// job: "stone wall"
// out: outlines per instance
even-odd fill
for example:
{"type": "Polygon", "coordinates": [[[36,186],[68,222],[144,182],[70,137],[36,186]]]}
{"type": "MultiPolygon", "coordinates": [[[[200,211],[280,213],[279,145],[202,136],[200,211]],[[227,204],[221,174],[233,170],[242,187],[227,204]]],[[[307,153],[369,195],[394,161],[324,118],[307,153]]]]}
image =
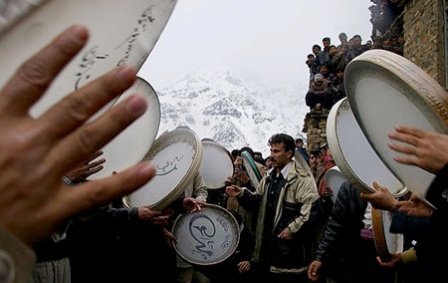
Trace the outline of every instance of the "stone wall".
{"type": "Polygon", "coordinates": [[[306,133],[307,139],[307,144],[306,148],[309,153],[313,150],[326,144],[326,131],[327,119],[329,110],[323,109],[314,109],[307,114],[304,120],[304,125],[302,129],[302,133],[306,133]]]}
{"type": "Polygon", "coordinates": [[[410,60],[421,68],[434,78],[439,84],[447,88],[446,77],[446,45],[444,15],[446,8],[446,1],[436,0],[410,0],[404,5],[405,11],[403,16],[405,41],[404,52],[404,57],[410,60]]]}

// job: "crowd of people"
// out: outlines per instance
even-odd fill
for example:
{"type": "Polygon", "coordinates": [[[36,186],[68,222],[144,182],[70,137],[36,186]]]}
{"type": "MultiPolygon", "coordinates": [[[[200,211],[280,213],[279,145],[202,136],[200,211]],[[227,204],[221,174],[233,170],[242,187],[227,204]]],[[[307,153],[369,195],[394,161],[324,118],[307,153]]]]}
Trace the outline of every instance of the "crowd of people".
{"type": "MultiPolygon", "coordinates": [[[[446,180],[448,166],[447,135],[399,125],[389,134],[391,151],[407,154],[395,157],[396,162],[418,167],[436,175],[426,194],[427,202],[414,194],[398,200],[379,184],[373,183],[377,192],[364,194],[347,182],[340,187],[334,202],[331,197],[332,191],[325,183],[324,173],[335,164],[327,145],[308,153],[302,151],[303,141],[284,133],[273,134],[269,140],[270,155],[267,159],[249,147],[232,151],[235,173],[227,179],[220,197],[211,198],[199,173],[175,201],[163,210],[123,206],[122,197],[133,192],[155,176],[156,171],[151,163],[143,162],[101,180],[86,181],[87,177],[102,169],[103,159],[92,161],[101,155],[100,149],[144,113],[147,106],[143,98],[134,95],[100,117],[85,123],[101,108],[131,86],[136,78],[136,70],[127,66],[119,66],[98,79],[66,96],[38,118],[29,116],[29,110],[44,94],[56,76],[87,42],[89,35],[85,26],[75,25],[66,30],[32,57],[25,61],[9,81],[2,87],[0,95],[0,130],[2,134],[0,165],[0,282],[133,282],[161,280],[165,282],[310,282],[433,282],[443,280],[447,249],[444,241],[447,235],[444,228],[448,210],[446,180]],[[176,216],[189,212],[193,213],[216,201],[238,218],[241,243],[232,256],[218,266],[198,266],[180,259],[172,247],[175,238],[170,229],[176,216]],[[409,247],[402,253],[392,255],[389,261],[378,257],[375,250],[370,213],[372,207],[392,211],[397,222],[393,228],[409,237],[409,247]],[[251,179],[240,158],[243,151],[250,152],[262,177],[259,181],[251,179]],[[404,269],[405,263],[413,263],[412,269],[404,269]],[[308,165],[298,162],[302,157],[308,165]]],[[[331,84],[330,73],[334,66],[319,63],[316,73],[311,73],[313,82],[324,77],[324,83],[331,84]]],[[[353,36],[353,46],[348,48],[345,59],[353,58],[366,50],[359,36],[353,36]]],[[[325,62],[330,56],[331,42],[325,37],[324,50],[328,50],[328,55],[316,53],[314,60],[325,62]]]]}
{"type": "Polygon", "coordinates": [[[343,32],[338,35],[339,43],[333,45],[331,37],[324,37],[322,40],[322,45],[316,43],[312,47],[312,53],[308,54],[305,63],[309,69],[309,88],[305,98],[307,107],[308,105],[311,111],[318,110],[330,110],[335,103],[346,96],[344,85],[344,72],[347,65],[353,59],[366,51],[373,49],[381,49],[403,55],[404,39],[404,35],[384,37],[376,36],[373,40],[369,40],[364,44],[361,35],[355,35],[349,39],[346,33],[343,32]]]}

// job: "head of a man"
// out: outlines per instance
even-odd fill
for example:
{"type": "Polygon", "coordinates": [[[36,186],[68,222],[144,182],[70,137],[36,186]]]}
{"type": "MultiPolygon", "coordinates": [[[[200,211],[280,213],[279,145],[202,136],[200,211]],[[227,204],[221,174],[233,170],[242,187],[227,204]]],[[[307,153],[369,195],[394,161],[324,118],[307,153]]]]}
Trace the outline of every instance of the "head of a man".
{"type": "Polygon", "coordinates": [[[324,48],[328,48],[331,44],[331,39],[329,37],[325,37],[322,39],[322,43],[324,47],[324,48]]]}
{"type": "Polygon", "coordinates": [[[321,86],[323,85],[325,80],[324,81],[324,76],[321,74],[316,74],[314,77],[314,84],[317,86],[321,86]]]}
{"type": "Polygon", "coordinates": [[[362,37],[359,35],[354,35],[352,39],[353,41],[353,46],[356,46],[357,47],[361,45],[362,41],[362,37]]]}
{"type": "Polygon", "coordinates": [[[341,44],[346,43],[348,43],[348,35],[347,37],[346,33],[343,32],[339,34],[338,37],[341,43],[341,44]]]}
{"type": "Polygon", "coordinates": [[[337,47],[334,45],[330,45],[329,49],[329,53],[332,57],[333,56],[339,51],[337,51],[337,47]]]}
{"type": "Polygon", "coordinates": [[[301,138],[296,138],[295,143],[296,141],[296,147],[301,147],[299,148],[303,147],[304,143],[303,139],[301,138]]]}
{"type": "Polygon", "coordinates": [[[286,134],[280,133],[274,135],[269,139],[270,151],[270,155],[272,163],[272,166],[280,170],[284,168],[291,160],[295,153],[295,142],[294,138],[286,134]]]}

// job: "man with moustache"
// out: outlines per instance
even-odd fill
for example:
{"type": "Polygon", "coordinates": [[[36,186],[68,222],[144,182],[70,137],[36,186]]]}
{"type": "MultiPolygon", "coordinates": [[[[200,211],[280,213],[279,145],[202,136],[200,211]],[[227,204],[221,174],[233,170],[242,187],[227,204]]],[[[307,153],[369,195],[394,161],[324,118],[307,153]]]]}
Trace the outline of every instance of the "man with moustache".
{"type": "Polygon", "coordinates": [[[288,135],[281,133],[272,136],[269,141],[272,162],[273,166],[263,178],[253,193],[246,188],[234,185],[226,187],[226,191],[229,196],[236,197],[239,203],[247,210],[257,212],[258,216],[255,234],[255,246],[251,262],[261,270],[254,272],[269,282],[307,282],[306,268],[310,262],[311,252],[309,248],[313,232],[309,223],[312,205],[319,197],[316,186],[310,173],[305,170],[293,158],[295,154],[295,139],[288,135]]]}

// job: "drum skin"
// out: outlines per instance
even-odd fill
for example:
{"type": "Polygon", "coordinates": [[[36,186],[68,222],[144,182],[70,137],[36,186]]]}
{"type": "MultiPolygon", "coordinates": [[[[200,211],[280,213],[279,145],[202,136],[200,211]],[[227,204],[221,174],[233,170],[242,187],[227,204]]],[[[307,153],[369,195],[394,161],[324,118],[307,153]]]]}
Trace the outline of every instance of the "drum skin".
{"type": "Polygon", "coordinates": [[[88,179],[93,180],[111,176],[114,171],[118,173],[126,169],[139,163],[150,149],[158,132],[161,116],[160,104],[157,94],[150,84],[142,78],[138,77],[133,86],[120,96],[114,105],[115,106],[134,94],[138,94],[142,96],[146,99],[148,107],[147,111],[138,119],[118,135],[105,146],[101,149],[104,153],[97,159],[105,158],[106,162],[103,164],[104,168],[95,174],[91,175],[88,179]]]}
{"type": "Polygon", "coordinates": [[[201,163],[200,169],[199,169],[207,186],[207,189],[220,189],[226,186],[225,182],[227,178],[232,177],[234,170],[234,165],[231,156],[230,152],[224,147],[211,139],[202,139],[203,155],[201,163]]]}
{"type": "Polygon", "coordinates": [[[347,180],[340,170],[337,165],[335,165],[327,170],[324,175],[325,183],[328,187],[330,187],[333,192],[333,195],[331,196],[333,203],[335,202],[337,195],[341,185],[347,180]]]}
{"type": "Polygon", "coordinates": [[[374,192],[373,183],[375,181],[382,186],[386,187],[393,195],[397,197],[405,195],[408,191],[404,185],[389,169],[381,159],[368,141],[358,124],[353,113],[347,98],[343,98],[336,103],[330,111],[327,121],[327,141],[333,158],[341,172],[354,187],[363,192],[367,193],[374,192]]]}
{"type": "Polygon", "coordinates": [[[152,163],[156,169],[156,176],[136,191],[129,195],[123,198],[124,205],[130,207],[148,206],[159,211],[165,208],[176,200],[193,180],[199,169],[202,158],[202,144],[196,133],[187,127],[179,127],[169,132],[163,134],[156,139],[148,153],[144,156],[143,160],[152,163]]]}
{"type": "MultiPolygon", "coordinates": [[[[0,78],[0,85],[4,85],[24,61],[39,51],[63,31],[74,24],[81,24],[89,30],[89,40],[83,48],[65,67],[52,82],[45,95],[31,108],[30,113],[33,117],[38,117],[54,104],[68,94],[105,74],[114,68],[126,64],[132,66],[138,71],[142,66],[154,47],[166,25],[177,2],[173,0],[134,0],[130,1],[114,0],[90,0],[86,1],[74,0],[35,0],[31,1],[5,1],[0,10],[0,55],[2,59],[2,74],[0,78]]],[[[99,112],[106,111],[114,104],[113,100],[99,112]]]]}

